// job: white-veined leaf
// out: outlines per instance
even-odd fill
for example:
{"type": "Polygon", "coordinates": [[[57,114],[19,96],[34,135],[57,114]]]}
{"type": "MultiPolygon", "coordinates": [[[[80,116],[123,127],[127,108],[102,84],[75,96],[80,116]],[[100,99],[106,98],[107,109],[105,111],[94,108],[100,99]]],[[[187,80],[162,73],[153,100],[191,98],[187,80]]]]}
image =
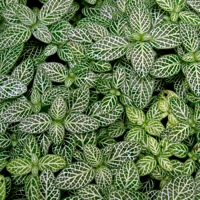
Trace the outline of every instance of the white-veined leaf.
{"type": "Polygon", "coordinates": [[[112,95],[106,95],[101,101],[101,108],[102,112],[106,113],[107,112],[111,111],[112,110],[117,106],[118,102],[118,100],[116,96],[112,95]]]}
{"type": "Polygon", "coordinates": [[[9,76],[4,75],[0,75],[0,99],[4,100],[6,99],[13,98],[17,97],[21,95],[27,91],[27,87],[21,82],[9,76]]]}
{"type": "Polygon", "coordinates": [[[56,172],[60,170],[61,169],[63,169],[66,165],[66,161],[60,156],[52,154],[48,154],[39,159],[39,170],[42,171],[48,169],[52,171],[52,172],[56,172]]]}
{"type": "Polygon", "coordinates": [[[175,24],[170,24],[166,23],[168,24],[163,24],[156,27],[151,31],[152,38],[152,42],[151,43],[154,48],[159,49],[170,49],[176,47],[181,43],[179,30],[179,26],[175,24]]]}
{"type": "Polygon", "coordinates": [[[191,158],[189,158],[185,161],[183,169],[183,174],[186,175],[192,175],[195,170],[196,166],[195,161],[191,158]]]}
{"type": "Polygon", "coordinates": [[[175,75],[178,74],[181,69],[181,62],[178,56],[174,54],[169,54],[171,55],[165,55],[157,59],[153,65],[150,71],[150,74],[155,77],[158,78],[167,78],[175,75]]]}
{"type": "Polygon", "coordinates": [[[65,135],[65,128],[62,124],[57,122],[53,122],[50,126],[49,129],[48,134],[51,140],[54,145],[61,145],[63,143],[65,135]]]}
{"type": "Polygon", "coordinates": [[[5,200],[6,198],[6,180],[3,175],[0,175],[0,200],[5,200]]]}
{"type": "Polygon", "coordinates": [[[175,144],[177,143],[170,145],[169,149],[173,155],[179,158],[185,158],[187,155],[189,151],[188,146],[186,144],[180,143],[175,144]]]}
{"type": "Polygon", "coordinates": [[[9,162],[6,167],[7,171],[13,175],[20,176],[20,175],[24,175],[30,173],[32,168],[32,164],[31,161],[28,160],[24,158],[16,158],[18,159],[14,159],[9,162]]]}
{"type": "Polygon", "coordinates": [[[45,113],[37,113],[39,114],[35,114],[31,115],[20,122],[19,129],[24,132],[29,133],[35,134],[37,133],[41,133],[47,131],[50,125],[52,120],[51,119],[49,115],[45,113]]]}
{"type": "Polygon", "coordinates": [[[45,25],[49,25],[55,23],[57,21],[66,13],[70,6],[72,2],[72,0],[49,0],[44,4],[40,10],[39,15],[38,17],[41,22],[45,25]]]}
{"type": "Polygon", "coordinates": [[[74,28],[70,30],[69,29],[68,36],[69,40],[73,42],[84,43],[92,43],[92,38],[90,36],[90,34],[89,34],[87,29],[85,28],[74,28]]]}
{"type": "Polygon", "coordinates": [[[173,11],[175,5],[175,1],[173,0],[156,0],[157,4],[163,9],[166,11],[171,12],[173,11]]]}
{"type": "Polygon", "coordinates": [[[157,120],[151,120],[146,123],[145,130],[151,135],[160,137],[161,134],[165,129],[164,125],[159,121],[157,120]]]}
{"type": "Polygon", "coordinates": [[[170,159],[164,156],[160,155],[159,157],[158,155],[158,162],[161,167],[165,170],[168,171],[172,171],[173,169],[173,167],[170,161],[170,159]]]}
{"type": "Polygon", "coordinates": [[[93,180],[95,174],[93,169],[88,164],[81,162],[77,162],[68,166],[60,172],[61,173],[57,176],[56,181],[55,183],[57,188],[64,190],[67,190],[78,189],[85,186],[93,180]]]}
{"type": "Polygon", "coordinates": [[[158,156],[156,155],[160,154],[160,150],[161,152],[160,147],[160,146],[158,142],[154,137],[148,136],[147,139],[147,147],[153,155],[158,156]]]}
{"type": "Polygon", "coordinates": [[[179,16],[182,21],[186,23],[191,25],[198,26],[200,25],[200,17],[196,14],[194,12],[188,11],[183,11],[179,13],[179,16]]]}
{"type": "Polygon", "coordinates": [[[105,37],[93,44],[89,50],[88,51],[88,56],[94,59],[108,61],[114,60],[119,58],[123,56],[126,52],[127,46],[128,48],[128,43],[123,37],[115,36],[108,36],[106,37],[105,37]]]}
{"type": "Polygon", "coordinates": [[[187,2],[192,8],[198,12],[200,12],[200,4],[199,0],[187,0],[187,2]]]}

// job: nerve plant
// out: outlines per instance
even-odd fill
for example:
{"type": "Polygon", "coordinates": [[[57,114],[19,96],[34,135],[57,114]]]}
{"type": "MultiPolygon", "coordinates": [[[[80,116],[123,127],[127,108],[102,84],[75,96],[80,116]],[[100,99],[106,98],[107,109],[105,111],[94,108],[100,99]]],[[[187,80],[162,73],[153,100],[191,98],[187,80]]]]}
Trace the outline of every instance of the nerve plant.
{"type": "Polygon", "coordinates": [[[200,73],[199,45],[200,5],[198,0],[86,0],[81,2],[70,0],[42,0],[38,1],[18,0],[0,0],[0,188],[0,200],[14,199],[43,200],[82,200],[86,199],[111,200],[122,199],[161,200],[188,199],[195,200],[200,199],[200,73]]]}

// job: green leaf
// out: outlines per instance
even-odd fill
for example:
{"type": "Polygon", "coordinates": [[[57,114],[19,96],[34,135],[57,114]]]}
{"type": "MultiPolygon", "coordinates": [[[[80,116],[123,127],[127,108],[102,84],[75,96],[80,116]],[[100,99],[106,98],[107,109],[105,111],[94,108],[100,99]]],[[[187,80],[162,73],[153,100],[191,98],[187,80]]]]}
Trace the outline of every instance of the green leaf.
{"type": "Polygon", "coordinates": [[[173,11],[174,7],[174,1],[172,0],[156,0],[157,4],[163,9],[166,11],[171,12],[173,11]]]}
{"type": "Polygon", "coordinates": [[[24,158],[29,159],[27,160],[31,160],[32,159],[32,155],[37,155],[35,156],[40,157],[40,149],[35,137],[32,135],[30,135],[26,138],[25,143],[23,147],[23,154],[24,158]]]}
{"type": "Polygon", "coordinates": [[[121,87],[124,82],[126,78],[126,73],[124,69],[119,67],[114,71],[113,76],[113,84],[114,88],[119,89],[117,88],[121,88],[121,87]]]}
{"type": "Polygon", "coordinates": [[[149,174],[153,171],[157,164],[155,159],[153,158],[155,157],[149,156],[144,156],[144,157],[140,159],[136,162],[136,166],[138,170],[140,176],[144,176],[149,174]]]}
{"type": "Polygon", "coordinates": [[[79,133],[90,132],[96,130],[99,126],[99,124],[96,119],[93,118],[84,114],[71,114],[67,116],[64,123],[65,123],[65,126],[66,130],[67,130],[74,133],[79,133]]]}
{"type": "Polygon", "coordinates": [[[194,165],[196,165],[194,160],[192,158],[188,158],[185,162],[184,164],[183,173],[185,175],[192,175],[195,170],[196,166],[194,165]]]}
{"type": "Polygon", "coordinates": [[[196,14],[194,12],[188,11],[183,11],[179,13],[179,16],[182,21],[188,24],[198,26],[200,25],[200,17],[196,14]]]}
{"type": "Polygon", "coordinates": [[[185,49],[189,52],[194,52],[198,50],[199,46],[198,34],[197,29],[193,26],[190,25],[186,23],[180,23],[180,31],[182,43],[185,49]]]}
{"type": "Polygon", "coordinates": [[[116,138],[122,135],[123,135],[123,134],[126,130],[126,128],[124,122],[120,120],[118,120],[112,124],[108,127],[108,133],[109,137],[114,138],[116,138]]]}
{"type": "Polygon", "coordinates": [[[48,134],[49,132],[49,136],[51,140],[54,145],[59,145],[63,143],[65,135],[65,128],[62,124],[57,122],[53,122],[50,126],[49,129],[48,134]]]}
{"type": "Polygon", "coordinates": [[[50,111],[49,112],[51,116],[54,120],[62,120],[65,116],[67,109],[67,105],[63,97],[59,96],[53,101],[53,102],[50,108],[50,111]]]}
{"type": "Polygon", "coordinates": [[[131,190],[129,191],[137,190],[140,186],[140,179],[139,174],[134,162],[132,161],[128,161],[124,163],[115,176],[114,183],[116,189],[123,190],[131,190]]]}
{"type": "Polygon", "coordinates": [[[157,120],[151,120],[147,122],[145,126],[145,130],[151,135],[160,137],[161,134],[165,129],[164,125],[159,121],[157,120]]]}
{"type": "Polygon", "coordinates": [[[25,185],[25,191],[27,200],[36,200],[40,199],[40,186],[39,177],[37,176],[30,175],[26,178],[25,185]]]}
{"type": "Polygon", "coordinates": [[[20,122],[19,129],[24,132],[28,133],[37,134],[35,133],[40,133],[44,132],[48,130],[51,123],[51,119],[49,115],[45,113],[37,113],[39,114],[35,114],[31,115],[20,122]]]}
{"type": "Polygon", "coordinates": [[[170,200],[179,199],[183,199],[185,200],[190,199],[194,200],[195,194],[195,186],[194,179],[190,176],[179,176],[174,179],[170,180],[162,189],[159,193],[157,197],[157,200],[164,200],[162,199],[170,200]]]}
{"type": "Polygon", "coordinates": [[[6,75],[4,74],[7,74],[12,69],[20,55],[21,55],[22,52],[24,47],[24,44],[20,44],[18,45],[17,45],[13,47],[8,48],[0,51],[0,74],[6,75]]]}
{"type": "Polygon", "coordinates": [[[170,130],[169,128],[168,139],[169,141],[173,143],[180,142],[186,139],[191,135],[192,135],[193,131],[191,127],[186,123],[181,122],[171,128],[170,130]]]}
{"type": "Polygon", "coordinates": [[[32,168],[32,164],[31,161],[28,160],[24,158],[16,158],[18,159],[14,159],[9,162],[6,167],[7,171],[13,175],[17,176],[24,175],[30,173],[32,168]]]}
{"type": "Polygon", "coordinates": [[[6,184],[4,176],[0,175],[0,200],[4,200],[6,197],[6,184]]]}
{"type": "Polygon", "coordinates": [[[81,162],[77,162],[68,166],[60,172],[61,173],[57,176],[55,184],[57,188],[64,190],[69,190],[78,189],[85,186],[90,183],[93,179],[95,174],[94,175],[94,171],[88,164],[81,162]]]}
{"type": "Polygon", "coordinates": [[[36,23],[36,19],[37,20],[34,12],[28,7],[22,4],[17,4],[16,9],[18,19],[20,20],[22,24],[29,26],[31,26],[36,23]]]}
{"type": "Polygon", "coordinates": [[[130,142],[126,141],[122,141],[124,142],[119,142],[115,144],[112,148],[112,150],[109,155],[108,162],[107,160],[106,165],[111,169],[115,169],[120,168],[122,164],[126,161],[131,160],[135,160],[136,158],[139,154],[141,150],[141,147],[139,143],[132,141],[130,142]]]}
{"type": "Polygon", "coordinates": [[[160,147],[158,142],[154,137],[148,136],[147,139],[147,144],[148,148],[151,152],[153,155],[158,156],[156,155],[160,154],[160,147]]]}
{"type": "Polygon", "coordinates": [[[141,34],[145,33],[149,31],[151,27],[151,18],[150,14],[147,9],[145,9],[144,7],[136,6],[135,6],[132,8],[132,12],[131,12],[129,20],[130,24],[131,27],[133,32],[135,33],[139,33],[141,34]]]}
{"type": "Polygon", "coordinates": [[[189,151],[188,146],[186,144],[178,143],[176,144],[174,144],[170,145],[169,149],[173,155],[179,158],[183,158],[187,157],[187,155],[189,151]]]}
{"type": "Polygon", "coordinates": [[[29,58],[25,60],[16,67],[13,71],[11,75],[11,76],[20,81],[24,84],[27,85],[31,82],[34,76],[34,65],[32,59],[29,58]]]}
{"type": "Polygon", "coordinates": [[[0,117],[1,122],[6,123],[12,123],[19,122],[25,118],[29,115],[31,114],[31,110],[32,106],[31,105],[26,99],[21,100],[19,99],[6,109],[0,117]]]}
{"type": "Polygon", "coordinates": [[[72,2],[72,0],[49,0],[44,4],[40,10],[39,15],[38,17],[41,22],[45,25],[49,25],[55,23],[57,21],[66,13],[70,6],[72,2]]]}
{"type": "Polygon", "coordinates": [[[97,166],[101,165],[101,164],[103,160],[102,154],[100,149],[95,146],[95,145],[88,144],[84,146],[83,150],[85,158],[88,164],[93,167],[97,167],[97,166]]]}
{"type": "Polygon", "coordinates": [[[200,63],[191,63],[193,64],[186,65],[183,70],[184,75],[185,73],[186,79],[187,81],[192,91],[193,91],[195,95],[200,96],[200,63]]]}
{"type": "Polygon", "coordinates": [[[141,43],[136,43],[131,51],[131,61],[133,68],[139,76],[144,77],[148,74],[154,62],[155,53],[151,46],[147,43],[143,43],[139,42],[141,43]]]}
{"type": "Polygon", "coordinates": [[[186,103],[182,101],[182,100],[176,97],[171,97],[170,100],[170,104],[171,110],[172,112],[175,116],[180,122],[184,122],[188,120],[189,119],[191,114],[189,108],[186,103]]]}
{"type": "Polygon", "coordinates": [[[11,98],[15,98],[21,95],[27,91],[27,87],[21,82],[9,76],[4,75],[0,75],[0,100],[3,100],[11,98]]]}
{"type": "Polygon", "coordinates": [[[110,61],[117,59],[123,56],[126,52],[127,46],[128,48],[128,43],[123,37],[115,36],[108,36],[101,39],[92,45],[88,52],[88,56],[91,58],[99,60],[110,61]]]}
{"type": "Polygon", "coordinates": [[[39,159],[39,170],[43,171],[44,170],[48,169],[52,171],[52,172],[56,172],[60,170],[61,169],[63,169],[66,165],[66,161],[60,156],[52,154],[47,154],[49,155],[46,155],[39,159]]]}
{"type": "Polygon", "coordinates": [[[168,171],[172,171],[173,169],[172,165],[169,158],[168,158],[164,156],[160,155],[159,157],[158,155],[158,162],[161,167],[165,170],[168,171]]]}
{"type": "Polygon", "coordinates": [[[187,0],[187,2],[192,8],[198,12],[200,12],[200,5],[198,1],[199,0],[187,0]]]}
{"type": "Polygon", "coordinates": [[[95,179],[97,186],[98,184],[99,189],[103,191],[104,190],[105,190],[111,186],[113,177],[112,173],[110,169],[104,166],[103,166],[101,167],[100,167],[96,170],[95,179]]]}
{"type": "Polygon", "coordinates": [[[108,95],[104,97],[101,101],[101,108],[102,112],[106,113],[107,112],[111,111],[112,110],[117,106],[118,102],[118,100],[116,96],[112,95],[108,95]]]}
{"type": "Polygon", "coordinates": [[[13,47],[23,43],[27,42],[31,36],[31,32],[29,28],[27,26],[20,24],[14,24],[10,26],[0,34],[0,50],[4,50],[2,49],[13,47]]]}
{"type": "Polygon", "coordinates": [[[138,125],[142,125],[145,121],[145,115],[143,111],[135,107],[127,107],[126,109],[126,113],[129,120],[134,124],[138,125]]]}
{"type": "Polygon", "coordinates": [[[92,39],[89,34],[86,28],[74,28],[70,30],[69,29],[68,36],[69,40],[73,42],[84,43],[92,43],[92,39]]]}
{"type": "Polygon", "coordinates": [[[169,49],[173,48],[177,46],[181,43],[179,30],[179,26],[175,24],[171,24],[165,23],[167,24],[163,24],[156,27],[151,31],[152,38],[153,38],[151,43],[154,48],[159,49],[169,49]]]}
{"type": "Polygon", "coordinates": [[[168,54],[170,55],[165,55],[157,59],[150,71],[150,74],[155,77],[158,78],[167,78],[175,75],[178,74],[181,69],[181,62],[178,56],[174,54],[168,54]]]}
{"type": "Polygon", "coordinates": [[[47,169],[48,170],[45,170],[41,173],[40,178],[40,192],[42,199],[49,200],[60,200],[60,195],[61,197],[60,190],[55,187],[55,179],[54,175],[51,171],[47,169]]]}

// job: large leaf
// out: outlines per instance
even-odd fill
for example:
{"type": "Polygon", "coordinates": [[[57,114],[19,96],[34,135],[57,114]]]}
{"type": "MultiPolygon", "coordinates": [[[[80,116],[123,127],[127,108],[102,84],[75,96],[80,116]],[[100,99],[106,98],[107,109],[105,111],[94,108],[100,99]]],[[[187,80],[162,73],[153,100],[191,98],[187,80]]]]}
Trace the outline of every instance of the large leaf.
{"type": "Polygon", "coordinates": [[[16,158],[18,159],[14,159],[9,162],[6,167],[7,171],[13,175],[18,176],[28,174],[30,171],[31,173],[32,165],[31,161],[28,160],[23,158],[16,158]]]}
{"type": "Polygon", "coordinates": [[[49,115],[45,113],[40,113],[36,114],[33,114],[26,118],[22,121],[21,122],[19,126],[20,130],[27,133],[32,133],[32,134],[44,132],[48,129],[51,123],[51,119],[49,115]]]}
{"type": "Polygon", "coordinates": [[[155,77],[158,78],[165,78],[170,77],[174,75],[178,74],[181,69],[181,62],[178,56],[174,54],[169,54],[171,55],[165,55],[157,59],[150,71],[150,74],[155,77]]]}
{"type": "Polygon", "coordinates": [[[84,114],[70,114],[72,115],[68,115],[65,120],[65,128],[69,131],[75,133],[79,133],[90,132],[97,129],[99,126],[99,124],[96,119],[93,118],[84,114]]]}
{"type": "Polygon", "coordinates": [[[40,192],[42,199],[47,200],[59,200],[61,195],[60,192],[60,190],[55,187],[55,178],[53,172],[52,173],[49,169],[45,170],[41,173],[40,178],[40,192]]]}
{"type": "Polygon", "coordinates": [[[178,177],[169,181],[162,189],[159,193],[157,197],[157,200],[164,200],[162,199],[169,200],[180,199],[185,200],[189,200],[187,199],[194,200],[195,198],[195,186],[194,179],[190,176],[178,176],[178,177]]]}
{"type": "Polygon", "coordinates": [[[89,57],[99,60],[109,61],[117,59],[121,57],[126,53],[126,48],[127,50],[128,43],[123,37],[115,36],[108,36],[106,37],[105,37],[93,44],[88,53],[89,57]]]}
{"type": "Polygon", "coordinates": [[[44,4],[40,10],[38,18],[44,25],[48,25],[52,24],[57,21],[66,13],[70,6],[72,2],[72,0],[49,0],[44,4]]]}
{"type": "Polygon", "coordinates": [[[168,49],[173,48],[177,46],[181,43],[179,30],[179,26],[175,24],[171,24],[165,23],[167,24],[163,24],[156,27],[151,31],[152,37],[152,41],[151,43],[154,48],[159,49],[168,49]]]}
{"type": "Polygon", "coordinates": [[[200,17],[196,14],[194,12],[188,11],[183,11],[181,12],[180,12],[179,16],[182,21],[188,24],[198,26],[200,25],[200,17]]]}
{"type": "Polygon", "coordinates": [[[70,165],[61,171],[59,175],[57,176],[56,181],[56,187],[63,190],[67,190],[78,189],[85,186],[86,185],[92,181],[94,177],[94,171],[88,164],[81,162],[77,162],[70,165]]]}
{"type": "Polygon", "coordinates": [[[47,154],[49,155],[46,155],[39,159],[39,169],[42,171],[46,169],[50,169],[52,172],[56,172],[60,170],[61,169],[63,169],[66,165],[66,161],[60,156],[52,154],[47,154]]]}
{"type": "Polygon", "coordinates": [[[139,174],[134,162],[132,161],[128,161],[124,163],[115,176],[114,183],[114,184],[117,189],[126,190],[136,190],[140,187],[140,183],[139,174]]]}
{"type": "Polygon", "coordinates": [[[21,95],[27,91],[27,87],[21,82],[9,76],[4,75],[0,75],[0,100],[3,99],[3,100],[11,98],[14,98],[21,95]]]}
{"type": "Polygon", "coordinates": [[[133,68],[139,76],[143,77],[147,75],[151,68],[154,62],[155,53],[151,46],[147,43],[143,43],[139,42],[140,43],[136,43],[131,51],[131,61],[133,68]]]}
{"type": "Polygon", "coordinates": [[[0,38],[0,50],[4,50],[3,49],[12,47],[23,43],[27,41],[28,41],[31,36],[31,32],[29,28],[27,26],[20,24],[16,24],[9,26],[7,29],[2,32],[1,31],[0,38]]]}

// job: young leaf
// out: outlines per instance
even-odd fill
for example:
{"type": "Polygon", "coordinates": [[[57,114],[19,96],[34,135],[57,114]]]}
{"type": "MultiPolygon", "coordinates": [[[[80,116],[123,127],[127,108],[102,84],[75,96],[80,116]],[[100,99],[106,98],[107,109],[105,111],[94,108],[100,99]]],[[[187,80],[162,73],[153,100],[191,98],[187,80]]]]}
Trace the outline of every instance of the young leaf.
{"type": "Polygon", "coordinates": [[[172,171],[173,169],[172,165],[169,158],[168,158],[164,156],[160,155],[159,157],[158,155],[158,162],[161,167],[167,171],[172,171]]]}
{"type": "Polygon", "coordinates": [[[148,136],[147,138],[147,142],[148,148],[151,152],[152,154],[158,156],[156,155],[160,154],[160,147],[158,142],[154,137],[148,136]]]}
{"type": "Polygon", "coordinates": [[[49,132],[49,136],[51,140],[54,145],[59,145],[63,143],[65,135],[65,130],[64,126],[60,123],[56,122],[54,122],[50,125],[49,129],[48,134],[49,132]]]}
{"type": "Polygon", "coordinates": [[[145,130],[151,135],[160,137],[161,134],[165,129],[164,125],[159,121],[157,120],[151,120],[147,122],[145,126],[145,130]]]}

